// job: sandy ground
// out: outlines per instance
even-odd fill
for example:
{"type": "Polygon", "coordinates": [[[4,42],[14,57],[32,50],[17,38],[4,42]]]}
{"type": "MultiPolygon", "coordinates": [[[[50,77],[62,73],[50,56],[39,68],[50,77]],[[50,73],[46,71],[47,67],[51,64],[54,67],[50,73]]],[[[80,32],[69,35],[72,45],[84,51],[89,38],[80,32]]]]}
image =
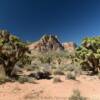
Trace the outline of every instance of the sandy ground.
{"type": "Polygon", "coordinates": [[[30,83],[26,83],[22,84],[18,83],[19,82],[9,83],[10,82],[0,85],[0,100],[68,100],[67,98],[72,95],[72,91],[76,89],[79,89],[83,97],[84,96],[88,98],[88,100],[100,100],[100,80],[95,76],[87,76],[83,75],[79,77],[78,77],[76,81],[72,80],[65,80],[65,77],[63,76],[58,76],[61,78],[62,82],[58,83],[53,83],[53,82],[52,78],[51,80],[41,80],[35,81],[38,83],[36,84],[30,83]]]}

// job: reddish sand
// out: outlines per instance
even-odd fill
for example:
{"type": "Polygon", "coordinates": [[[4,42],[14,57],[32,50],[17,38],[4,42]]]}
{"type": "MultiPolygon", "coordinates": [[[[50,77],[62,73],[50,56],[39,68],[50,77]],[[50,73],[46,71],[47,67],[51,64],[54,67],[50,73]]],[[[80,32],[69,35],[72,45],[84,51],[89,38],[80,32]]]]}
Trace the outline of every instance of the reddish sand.
{"type": "Polygon", "coordinates": [[[0,100],[68,100],[67,98],[72,95],[72,91],[76,89],[79,89],[81,93],[81,95],[88,98],[88,100],[100,100],[100,80],[95,76],[87,76],[81,75],[83,76],[78,77],[76,81],[72,80],[65,80],[65,77],[63,76],[58,76],[61,78],[62,82],[58,83],[53,83],[53,82],[52,78],[51,80],[40,80],[36,81],[37,83],[38,84],[27,83],[21,84],[17,82],[13,83],[7,83],[0,85],[0,100]]]}

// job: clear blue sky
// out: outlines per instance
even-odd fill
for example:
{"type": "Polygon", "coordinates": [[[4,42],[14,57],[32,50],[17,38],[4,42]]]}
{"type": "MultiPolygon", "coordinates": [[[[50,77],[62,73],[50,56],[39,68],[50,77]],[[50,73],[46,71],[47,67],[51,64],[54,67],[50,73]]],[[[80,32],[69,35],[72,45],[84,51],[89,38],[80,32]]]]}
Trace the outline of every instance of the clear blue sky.
{"type": "Polygon", "coordinates": [[[0,28],[4,28],[7,29],[18,36],[19,36],[24,40],[38,40],[42,35],[46,33],[50,34],[50,33],[58,35],[61,41],[73,41],[77,43],[79,43],[83,37],[90,36],[98,36],[100,33],[100,0],[0,0],[0,28]]]}

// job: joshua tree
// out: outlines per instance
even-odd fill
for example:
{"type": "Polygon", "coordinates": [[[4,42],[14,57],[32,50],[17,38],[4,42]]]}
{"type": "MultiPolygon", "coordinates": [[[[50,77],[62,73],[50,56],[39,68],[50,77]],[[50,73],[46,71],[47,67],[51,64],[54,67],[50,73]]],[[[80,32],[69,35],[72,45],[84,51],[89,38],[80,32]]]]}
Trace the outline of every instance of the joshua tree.
{"type": "Polygon", "coordinates": [[[24,42],[20,42],[22,41],[17,37],[13,35],[12,35],[6,30],[0,30],[0,62],[3,66],[5,70],[6,75],[10,76],[13,69],[16,63],[23,57],[25,53],[28,49],[26,47],[24,42]]]}
{"type": "Polygon", "coordinates": [[[77,53],[76,54],[80,61],[80,65],[81,64],[83,69],[86,70],[90,70],[94,73],[98,72],[100,68],[100,37],[93,37],[91,38],[85,38],[83,41],[81,46],[77,49],[77,53]]]}

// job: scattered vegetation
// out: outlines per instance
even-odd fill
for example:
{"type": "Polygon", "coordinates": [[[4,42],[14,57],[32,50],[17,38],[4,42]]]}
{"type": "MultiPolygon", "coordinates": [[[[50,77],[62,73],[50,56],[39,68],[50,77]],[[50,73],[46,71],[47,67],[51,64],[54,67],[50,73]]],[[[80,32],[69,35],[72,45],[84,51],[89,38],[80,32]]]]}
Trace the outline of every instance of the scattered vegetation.
{"type": "Polygon", "coordinates": [[[81,96],[80,91],[78,90],[74,90],[72,96],[68,98],[70,99],[68,100],[87,100],[86,97],[81,96]]]}
{"type": "Polygon", "coordinates": [[[39,61],[40,59],[41,63],[48,63],[49,63],[49,64],[53,62],[54,63],[58,63],[59,65],[62,61],[62,60],[70,58],[70,54],[66,51],[50,51],[43,53],[44,52],[40,53],[38,54],[40,55],[32,55],[36,57],[32,57],[34,58],[38,58],[39,61]]]}
{"type": "Polygon", "coordinates": [[[39,52],[32,52],[32,56],[30,57],[32,57],[31,66],[27,68],[30,70],[36,72],[32,74],[29,76],[33,75],[31,76],[34,77],[37,79],[49,79],[50,75],[64,75],[66,72],[67,66],[64,66],[68,63],[66,61],[67,59],[71,61],[69,62],[72,62],[72,60],[69,53],[65,51],[49,51],[45,53],[41,52],[43,53],[39,52]]]}

